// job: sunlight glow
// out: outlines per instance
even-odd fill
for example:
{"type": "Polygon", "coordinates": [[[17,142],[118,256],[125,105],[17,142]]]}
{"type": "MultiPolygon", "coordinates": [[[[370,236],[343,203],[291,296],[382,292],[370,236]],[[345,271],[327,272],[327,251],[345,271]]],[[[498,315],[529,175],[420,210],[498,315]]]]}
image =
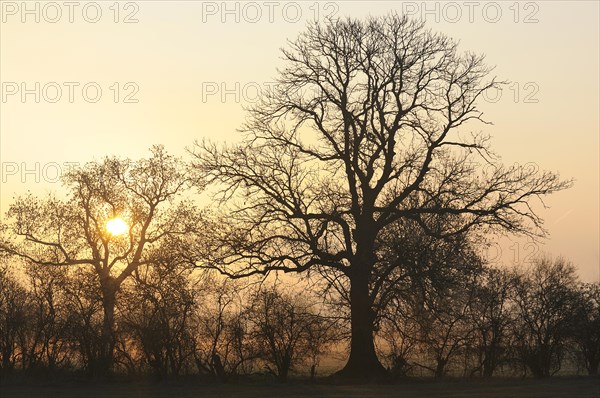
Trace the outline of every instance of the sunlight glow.
{"type": "Polygon", "coordinates": [[[123,235],[127,233],[129,229],[128,225],[127,224],[122,218],[118,217],[111,219],[106,223],[106,229],[110,234],[114,236],[123,235]]]}

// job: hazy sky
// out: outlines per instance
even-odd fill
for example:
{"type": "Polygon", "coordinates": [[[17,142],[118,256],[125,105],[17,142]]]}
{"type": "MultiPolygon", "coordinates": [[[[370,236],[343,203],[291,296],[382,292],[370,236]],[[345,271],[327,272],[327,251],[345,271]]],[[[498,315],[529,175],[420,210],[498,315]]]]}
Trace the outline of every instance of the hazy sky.
{"type": "Polygon", "coordinates": [[[172,152],[180,154],[198,138],[236,140],[236,129],[244,119],[243,107],[273,80],[279,61],[279,49],[302,30],[306,21],[328,15],[364,17],[394,10],[425,19],[432,30],[443,32],[461,41],[462,49],[485,54],[497,77],[514,82],[496,96],[490,95],[480,106],[494,125],[481,127],[493,135],[492,145],[507,164],[533,162],[533,166],[558,172],[566,178],[576,178],[575,186],[546,200],[551,208],[542,212],[551,235],[541,246],[522,239],[503,242],[499,263],[524,265],[531,256],[543,251],[569,258],[576,264],[584,281],[598,280],[600,274],[599,241],[599,107],[599,1],[401,2],[393,1],[299,2],[143,1],[115,3],[110,1],[62,3],[1,1],[0,50],[0,80],[3,86],[0,107],[0,162],[2,166],[0,208],[4,214],[13,196],[30,190],[37,193],[61,190],[56,177],[68,162],[82,162],[112,154],[140,158],[152,144],[162,143],[172,152]]]}

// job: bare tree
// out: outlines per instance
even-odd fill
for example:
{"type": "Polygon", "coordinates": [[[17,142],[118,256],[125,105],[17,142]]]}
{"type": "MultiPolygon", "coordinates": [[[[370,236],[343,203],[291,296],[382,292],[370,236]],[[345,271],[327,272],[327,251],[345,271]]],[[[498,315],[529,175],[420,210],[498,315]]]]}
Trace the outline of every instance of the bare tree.
{"type": "Polygon", "coordinates": [[[560,370],[566,351],[566,343],[572,327],[572,314],[576,312],[576,277],[574,265],[561,258],[540,257],[536,260],[531,268],[521,274],[517,283],[515,296],[516,304],[517,319],[513,329],[513,344],[522,363],[529,368],[535,377],[548,377],[560,370]]]}
{"type": "Polygon", "coordinates": [[[291,370],[302,362],[310,362],[311,367],[315,365],[316,357],[322,353],[323,348],[331,341],[328,337],[328,333],[331,329],[332,322],[314,311],[308,301],[299,297],[293,297],[291,293],[282,291],[276,287],[268,289],[260,289],[255,293],[250,305],[249,318],[253,326],[251,333],[253,340],[259,347],[268,370],[281,381],[286,381],[291,370]]]}
{"type": "MultiPolygon", "coordinates": [[[[472,328],[469,323],[470,305],[476,293],[475,288],[482,269],[482,260],[476,251],[475,236],[465,233],[451,235],[442,239],[426,233],[413,221],[399,221],[390,225],[379,235],[377,249],[379,261],[373,268],[374,282],[372,289],[374,307],[378,315],[378,328],[384,332],[377,332],[392,350],[392,367],[397,376],[406,373],[411,366],[410,356],[414,364],[432,371],[438,379],[444,375],[448,362],[467,346],[472,336],[472,328]],[[413,355],[417,349],[421,352],[420,359],[416,360],[413,355]]],[[[443,224],[444,219],[437,221],[443,224]]]]}
{"type": "Polygon", "coordinates": [[[64,289],[67,279],[67,270],[58,268],[47,268],[34,264],[25,267],[28,284],[28,291],[27,322],[24,326],[22,336],[22,351],[24,368],[29,371],[55,370],[69,357],[68,346],[69,340],[66,332],[67,326],[67,320],[64,289]]]}
{"type": "Polygon", "coordinates": [[[390,305],[387,311],[381,317],[379,329],[377,335],[382,341],[379,347],[380,357],[386,358],[391,375],[395,378],[399,378],[408,376],[414,367],[411,361],[418,347],[417,337],[420,328],[417,320],[413,314],[413,307],[404,300],[396,305],[390,305]]]}
{"type": "Polygon", "coordinates": [[[247,287],[236,281],[223,278],[207,272],[203,275],[200,288],[203,299],[199,304],[197,319],[198,326],[197,347],[195,355],[197,366],[199,370],[210,374],[218,380],[224,382],[229,380],[232,376],[250,373],[254,368],[255,361],[260,355],[260,351],[250,336],[250,330],[251,326],[246,309],[242,292],[247,287]]]}
{"type": "Polygon", "coordinates": [[[488,148],[488,137],[479,133],[470,134],[471,122],[484,122],[476,102],[487,89],[498,86],[481,56],[460,52],[455,42],[443,35],[429,32],[422,23],[394,14],[379,18],[334,20],[312,24],[282,52],[286,64],[277,77],[277,87],[264,93],[260,101],[249,112],[249,118],[243,129],[246,138],[239,144],[222,148],[209,143],[197,144],[195,168],[218,188],[225,216],[217,220],[213,245],[195,258],[198,265],[216,268],[235,278],[272,271],[299,272],[321,267],[334,269],[349,279],[352,334],[348,362],[339,375],[365,379],[381,376],[386,373],[376,354],[373,338],[375,315],[370,287],[377,258],[375,247],[379,232],[398,220],[412,220],[430,234],[442,237],[485,226],[512,232],[543,235],[542,221],[532,208],[532,200],[568,187],[571,182],[561,182],[556,174],[519,166],[504,167],[488,148]],[[435,223],[444,215],[445,224],[435,223]]]}
{"type": "Polygon", "coordinates": [[[23,331],[26,326],[27,316],[27,292],[7,263],[3,262],[0,266],[0,377],[5,376],[16,368],[18,359],[22,354],[19,349],[19,336],[23,331]]]}
{"type": "Polygon", "coordinates": [[[67,318],[66,327],[67,338],[73,343],[72,357],[77,358],[78,365],[90,376],[98,374],[102,349],[102,328],[104,317],[103,313],[102,292],[100,287],[96,280],[97,276],[93,270],[84,266],[71,267],[64,289],[66,313],[67,318]]]}
{"type": "Polygon", "coordinates": [[[94,270],[97,285],[101,288],[103,311],[102,342],[98,370],[106,374],[112,366],[115,340],[114,331],[116,297],[122,283],[140,266],[157,261],[149,255],[158,253],[148,249],[168,241],[183,239],[200,223],[199,213],[194,206],[185,201],[177,200],[189,186],[191,181],[182,161],[170,155],[160,145],[152,148],[150,157],[136,161],[114,158],[107,158],[99,162],[91,162],[82,167],[71,168],[62,178],[68,194],[66,201],[54,196],[39,198],[31,195],[17,198],[10,207],[7,216],[11,226],[1,239],[0,250],[10,253],[42,266],[88,266],[94,270]],[[127,224],[123,235],[113,234],[106,225],[109,220],[120,216],[127,224]]]}
{"type": "Polygon", "coordinates": [[[509,334],[512,329],[514,320],[513,311],[514,277],[512,272],[504,270],[486,267],[483,272],[476,288],[476,292],[470,304],[470,311],[471,321],[475,330],[474,347],[477,357],[477,366],[473,370],[473,374],[478,372],[484,377],[491,377],[500,364],[506,361],[509,342],[509,334]]]}
{"type": "Polygon", "coordinates": [[[422,308],[417,308],[417,319],[420,327],[416,337],[423,354],[421,358],[431,361],[432,366],[421,360],[417,362],[418,366],[431,370],[435,378],[440,378],[444,377],[451,362],[457,357],[460,352],[471,344],[474,331],[473,325],[470,321],[470,306],[475,294],[475,277],[471,275],[465,275],[465,280],[460,283],[456,283],[441,291],[434,292],[427,297],[422,308]]]}
{"type": "Polygon", "coordinates": [[[193,288],[189,269],[169,266],[168,264],[143,265],[136,270],[130,284],[122,291],[120,316],[123,332],[133,338],[138,343],[134,346],[142,352],[145,363],[153,370],[156,379],[177,378],[185,372],[189,373],[194,362],[195,340],[193,334],[198,327],[195,321],[195,315],[198,292],[193,288]]]}
{"type": "Polygon", "coordinates": [[[600,363],[600,282],[583,284],[578,291],[578,298],[574,314],[572,337],[579,351],[582,360],[589,375],[598,375],[600,363]]]}

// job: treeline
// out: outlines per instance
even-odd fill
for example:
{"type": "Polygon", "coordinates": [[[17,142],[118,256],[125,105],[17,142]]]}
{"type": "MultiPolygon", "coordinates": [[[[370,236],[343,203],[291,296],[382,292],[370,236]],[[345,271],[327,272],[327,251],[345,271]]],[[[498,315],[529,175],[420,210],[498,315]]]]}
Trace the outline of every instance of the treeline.
{"type": "MultiPolygon", "coordinates": [[[[117,302],[113,371],[130,376],[151,376],[160,379],[176,378],[187,375],[202,375],[225,381],[237,376],[266,372],[284,381],[292,370],[306,365],[314,372],[323,353],[339,338],[335,334],[337,321],[326,316],[314,303],[274,285],[245,285],[228,279],[218,278],[209,272],[149,266],[143,268],[121,289],[117,302]]],[[[26,267],[24,279],[6,265],[0,268],[0,375],[6,376],[17,371],[38,375],[56,372],[76,372],[89,375],[102,375],[102,339],[103,317],[101,293],[93,273],[82,268],[76,269],[30,265],[26,267]]]]}
{"type": "MultiPolygon", "coordinates": [[[[332,301],[329,294],[319,299],[290,284],[251,283],[221,278],[209,271],[156,265],[141,267],[123,287],[117,298],[113,372],[133,377],[145,376],[166,379],[194,375],[224,381],[259,373],[285,380],[293,373],[314,379],[321,361],[335,352],[347,350],[349,318],[341,295],[332,301]]],[[[600,284],[578,283],[574,267],[563,259],[541,258],[525,271],[480,267],[450,283],[445,279],[443,289],[430,289],[424,294],[396,295],[376,319],[376,341],[379,355],[394,377],[429,375],[436,376],[490,377],[494,375],[525,375],[548,377],[567,367],[569,372],[597,374],[600,360],[600,284]]],[[[0,269],[0,375],[23,373],[37,376],[68,372],[95,375],[101,367],[103,312],[102,296],[94,273],[84,268],[50,267],[28,264],[22,268],[6,262],[0,269]]]]}
{"type": "Polygon", "coordinates": [[[439,378],[448,373],[467,377],[520,376],[549,377],[562,370],[569,374],[584,372],[590,375],[597,375],[600,361],[600,283],[582,283],[577,280],[574,266],[561,258],[553,259],[542,257],[526,270],[513,270],[493,268],[484,268],[470,275],[465,275],[442,294],[438,291],[419,303],[398,302],[383,314],[379,333],[388,350],[381,353],[386,357],[396,375],[407,375],[429,373],[439,378]]]}

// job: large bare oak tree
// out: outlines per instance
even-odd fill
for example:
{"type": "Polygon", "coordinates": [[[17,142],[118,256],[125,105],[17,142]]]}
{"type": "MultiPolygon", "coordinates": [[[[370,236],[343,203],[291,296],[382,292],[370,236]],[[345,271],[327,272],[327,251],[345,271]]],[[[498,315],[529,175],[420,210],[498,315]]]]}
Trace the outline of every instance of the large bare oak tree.
{"type": "Polygon", "coordinates": [[[378,261],[375,248],[377,236],[389,225],[400,220],[411,220],[432,236],[443,237],[477,228],[499,229],[511,232],[544,235],[542,222],[531,201],[569,186],[570,182],[561,181],[556,174],[519,166],[504,167],[488,146],[488,135],[470,131],[485,122],[476,104],[484,91],[498,86],[481,56],[462,52],[451,38],[428,31],[422,23],[393,14],[364,21],[345,19],[312,24],[282,52],[285,65],[278,73],[276,88],[267,91],[249,113],[242,142],[228,147],[202,142],[193,149],[196,169],[215,184],[223,211],[212,242],[197,263],[236,277],[279,271],[298,272],[327,267],[345,275],[350,283],[351,339],[349,360],[339,375],[367,379],[382,375],[385,371],[377,357],[373,337],[373,270],[378,261]]]}

